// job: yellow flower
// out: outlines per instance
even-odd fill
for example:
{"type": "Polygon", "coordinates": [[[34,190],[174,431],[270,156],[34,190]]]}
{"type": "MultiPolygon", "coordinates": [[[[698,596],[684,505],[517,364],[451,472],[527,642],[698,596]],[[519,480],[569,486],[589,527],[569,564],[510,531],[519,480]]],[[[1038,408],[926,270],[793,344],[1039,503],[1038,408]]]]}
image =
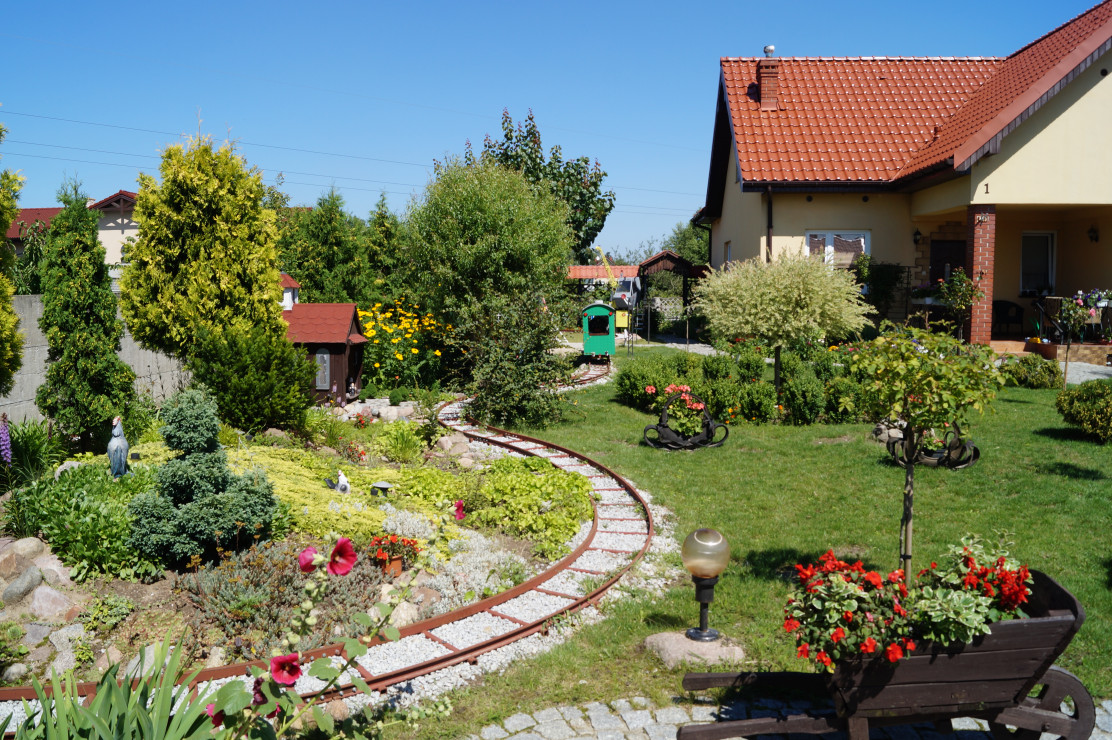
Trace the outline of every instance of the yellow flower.
{"type": "Polygon", "coordinates": [[[416,354],[420,351],[416,348],[412,348],[411,351],[412,353],[416,354]]]}
{"type": "Polygon", "coordinates": [[[378,368],[379,366],[380,368],[380,363],[376,363],[378,362],[374,363],[374,367],[378,368]]]}
{"type": "Polygon", "coordinates": [[[378,341],[380,340],[376,339],[372,342],[376,344],[380,342],[378,341]]]}
{"type": "Polygon", "coordinates": [[[403,360],[403,357],[401,353],[395,353],[395,355],[396,359],[401,360],[403,360]]]}
{"type": "Polygon", "coordinates": [[[441,354],[440,350],[435,350],[434,353],[437,356],[441,356],[441,354]]]}

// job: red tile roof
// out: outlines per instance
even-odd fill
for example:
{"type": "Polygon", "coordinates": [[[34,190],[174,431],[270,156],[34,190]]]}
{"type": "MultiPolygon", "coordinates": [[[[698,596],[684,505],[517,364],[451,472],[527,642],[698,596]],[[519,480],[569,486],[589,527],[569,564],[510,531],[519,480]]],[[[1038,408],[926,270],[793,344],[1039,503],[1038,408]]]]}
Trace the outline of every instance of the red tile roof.
{"type": "Polygon", "coordinates": [[[289,275],[283,272],[280,275],[280,287],[283,289],[298,289],[301,287],[299,283],[289,275]]]}
{"type": "Polygon", "coordinates": [[[779,58],[777,109],[762,111],[757,88],[757,58],[722,58],[721,65],[732,128],[742,179],[749,182],[804,181],[808,182],[889,181],[897,175],[911,156],[1002,63],[997,59],[900,58],[779,58]]]}
{"type": "MultiPolygon", "coordinates": [[[[732,136],[742,180],[752,183],[884,183],[945,167],[965,170],[979,157],[997,147],[1004,136],[1112,46],[1112,0],[1106,0],[1006,58],[786,58],[724,57],[720,65],[728,120],[720,109],[716,130],[725,125],[732,136]],[[776,103],[762,105],[756,65],[761,62],[779,67],[774,84],[776,103]]],[[[720,146],[717,134],[712,163],[712,180],[725,171],[714,163],[729,152],[728,142],[720,146]]],[[[708,190],[707,214],[718,215],[712,188],[708,190]]]]}
{"type": "Polygon", "coordinates": [[[119,202],[126,203],[130,200],[130,205],[134,206],[134,204],[137,199],[137,193],[123,190],[120,190],[116,193],[88,206],[91,209],[101,209],[119,202]]]}
{"type": "MultiPolygon", "coordinates": [[[[605,266],[599,265],[571,265],[568,269],[568,279],[605,279],[608,277],[605,266]]],[[[637,277],[639,268],[637,265],[611,265],[611,270],[615,278],[637,277]]]]}
{"type": "Polygon", "coordinates": [[[5,236],[10,239],[20,237],[19,229],[19,225],[21,221],[25,223],[29,226],[33,224],[36,220],[40,220],[49,227],[50,221],[64,209],[60,207],[52,207],[50,208],[29,208],[21,209],[6,232],[5,236]]]}
{"type": "Polygon", "coordinates": [[[1112,46],[1112,0],[1106,0],[1014,53],[1005,60],[996,73],[981,86],[941,129],[936,139],[920,149],[905,167],[901,175],[908,175],[953,159],[953,165],[960,170],[966,169],[981,156],[999,144],[999,139],[1017,125],[1112,46]]]}
{"type": "Polygon", "coordinates": [[[283,318],[289,326],[287,335],[290,340],[298,344],[344,344],[350,342],[354,344],[366,342],[362,334],[356,333],[359,329],[355,303],[298,303],[289,311],[283,311],[283,318]]]}

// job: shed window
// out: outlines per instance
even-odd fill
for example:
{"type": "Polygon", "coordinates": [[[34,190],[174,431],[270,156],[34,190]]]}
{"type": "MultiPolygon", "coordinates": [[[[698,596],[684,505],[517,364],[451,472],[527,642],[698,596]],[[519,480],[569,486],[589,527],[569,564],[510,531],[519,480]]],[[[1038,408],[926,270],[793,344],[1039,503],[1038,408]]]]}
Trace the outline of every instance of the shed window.
{"type": "Polygon", "coordinates": [[[316,350],[315,356],[315,360],[317,364],[317,372],[315,384],[316,389],[321,390],[328,390],[330,386],[330,353],[325,349],[316,350]]]}
{"type": "Polygon", "coordinates": [[[858,256],[870,253],[869,232],[837,231],[806,231],[806,242],[809,254],[823,256],[825,262],[841,268],[848,268],[858,256]]]}

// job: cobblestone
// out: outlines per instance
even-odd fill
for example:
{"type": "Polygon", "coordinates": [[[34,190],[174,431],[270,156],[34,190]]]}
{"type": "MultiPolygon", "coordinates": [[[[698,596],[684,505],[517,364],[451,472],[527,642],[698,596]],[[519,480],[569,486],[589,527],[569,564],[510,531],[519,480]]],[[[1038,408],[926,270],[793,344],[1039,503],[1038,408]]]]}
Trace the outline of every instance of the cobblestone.
{"type": "MultiPolygon", "coordinates": [[[[732,719],[778,716],[790,713],[806,713],[814,716],[831,713],[829,700],[784,702],[773,699],[758,699],[732,702],[722,706],[704,703],[687,706],[672,705],[656,707],[643,696],[613,701],[610,705],[594,702],[578,706],[564,706],[513,715],[501,724],[484,727],[476,740],[652,740],[675,740],[679,727],[693,723],[706,723],[732,719]]],[[[871,729],[871,740],[993,740],[985,722],[969,718],[957,718],[953,722],[956,732],[952,734],[939,733],[931,723],[919,723],[871,729]]],[[[1112,740],[1112,699],[1096,703],[1096,724],[1090,740],[1112,740]]],[[[844,732],[810,736],[817,740],[847,740],[844,732]]]]}

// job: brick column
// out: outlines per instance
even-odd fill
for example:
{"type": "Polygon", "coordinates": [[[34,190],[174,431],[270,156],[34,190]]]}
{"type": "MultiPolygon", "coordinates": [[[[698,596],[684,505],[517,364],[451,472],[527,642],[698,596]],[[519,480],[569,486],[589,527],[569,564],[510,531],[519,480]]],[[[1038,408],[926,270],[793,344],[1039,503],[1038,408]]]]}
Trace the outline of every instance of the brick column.
{"type": "Polygon", "coordinates": [[[996,213],[994,204],[967,206],[967,224],[966,273],[974,280],[983,275],[980,281],[980,287],[984,294],[983,298],[973,306],[970,319],[966,326],[965,334],[971,344],[986,344],[990,341],[992,321],[992,303],[994,291],[994,270],[996,213]]]}

